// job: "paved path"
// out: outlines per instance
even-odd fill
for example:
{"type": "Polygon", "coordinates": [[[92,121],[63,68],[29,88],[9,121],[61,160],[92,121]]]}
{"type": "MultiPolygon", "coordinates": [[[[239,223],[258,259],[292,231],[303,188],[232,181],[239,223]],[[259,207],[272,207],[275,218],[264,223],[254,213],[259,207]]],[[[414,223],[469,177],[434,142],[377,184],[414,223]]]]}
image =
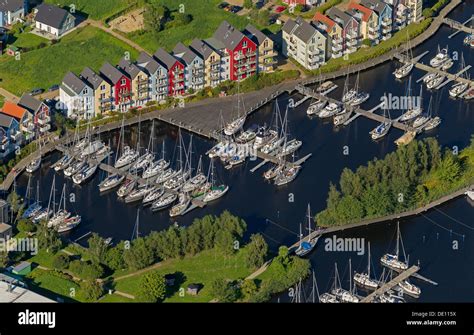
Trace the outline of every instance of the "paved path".
{"type": "Polygon", "coordinates": [[[19,99],[20,101],[19,97],[10,92],[5,89],[0,87],[0,95],[4,96],[7,101],[10,101],[14,103],[18,103],[19,99]]]}
{"type": "Polygon", "coordinates": [[[97,28],[102,30],[107,33],[122,41],[130,46],[140,52],[145,52],[146,50],[136,43],[119,33],[118,33],[111,28],[110,27],[106,27],[101,21],[97,21],[89,19],[88,19],[81,23],[81,25],[85,26],[89,25],[97,28]]]}

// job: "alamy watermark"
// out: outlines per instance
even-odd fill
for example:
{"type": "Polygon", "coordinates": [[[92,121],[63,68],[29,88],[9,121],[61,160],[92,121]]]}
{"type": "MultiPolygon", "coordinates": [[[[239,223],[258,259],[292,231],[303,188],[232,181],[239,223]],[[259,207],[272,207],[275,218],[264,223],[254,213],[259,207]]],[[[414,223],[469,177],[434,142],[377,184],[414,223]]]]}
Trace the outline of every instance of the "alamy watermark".
{"type": "Polygon", "coordinates": [[[360,256],[365,254],[365,238],[339,238],[335,235],[332,236],[325,239],[325,251],[330,252],[356,252],[360,256]]]}
{"type": "Polygon", "coordinates": [[[38,238],[11,238],[7,239],[3,238],[0,238],[0,252],[27,252],[35,256],[38,252],[39,247],[38,246],[38,238]]]}

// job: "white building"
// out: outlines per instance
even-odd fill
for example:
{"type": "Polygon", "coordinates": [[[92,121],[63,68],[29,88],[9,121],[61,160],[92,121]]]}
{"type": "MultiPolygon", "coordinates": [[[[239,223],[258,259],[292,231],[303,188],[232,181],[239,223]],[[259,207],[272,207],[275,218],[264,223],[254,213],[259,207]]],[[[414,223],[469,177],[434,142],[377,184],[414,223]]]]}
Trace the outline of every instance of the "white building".
{"type": "Polygon", "coordinates": [[[307,22],[300,17],[295,20],[289,19],[282,28],[283,34],[283,39],[282,52],[284,56],[292,58],[309,70],[313,70],[318,68],[325,63],[326,58],[327,40],[326,36],[324,34],[311,24],[307,22]]]}
{"type": "Polygon", "coordinates": [[[26,9],[26,4],[25,0],[0,0],[0,27],[4,27],[8,25],[12,25],[18,21],[22,21],[25,15],[26,9]]]}
{"type": "Polygon", "coordinates": [[[71,72],[68,72],[64,78],[62,83],[60,86],[60,94],[61,110],[65,113],[67,117],[77,119],[89,119],[95,116],[94,99],[94,90],[86,84],[87,83],[71,72]]]}
{"type": "Polygon", "coordinates": [[[43,3],[37,7],[36,11],[35,22],[35,28],[39,31],[53,36],[57,38],[61,37],[75,26],[75,20],[74,16],[67,11],[63,9],[56,6],[45,4],[43,3]]]}

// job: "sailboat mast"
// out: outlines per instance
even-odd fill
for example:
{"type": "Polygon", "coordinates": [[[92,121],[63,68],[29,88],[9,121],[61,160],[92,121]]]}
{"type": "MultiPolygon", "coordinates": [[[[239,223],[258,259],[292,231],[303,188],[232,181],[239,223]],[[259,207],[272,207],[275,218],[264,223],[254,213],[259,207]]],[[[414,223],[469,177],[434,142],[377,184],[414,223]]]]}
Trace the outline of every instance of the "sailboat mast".
{"type": "Polygon", "coordinates": [[[399,254],[399,238],[400,234],[399,227],[399,223],[397,223],[397,231],[396,246],[396,254],[398,260],[399,254]]]}
{"type": "Polygon", "coordinates": [[[311,219],[310,208],[310,204],[308,204],[307,214],[308,222],[308,243],[311,239],[311,219]]]}
{"type": "Polygon", "coordinates": [[[368,268],[367,273],[368,271],[368,276],[370,279],[370,275],[371,261],[370,246],[370,240],[368,243],[368,268]]]}

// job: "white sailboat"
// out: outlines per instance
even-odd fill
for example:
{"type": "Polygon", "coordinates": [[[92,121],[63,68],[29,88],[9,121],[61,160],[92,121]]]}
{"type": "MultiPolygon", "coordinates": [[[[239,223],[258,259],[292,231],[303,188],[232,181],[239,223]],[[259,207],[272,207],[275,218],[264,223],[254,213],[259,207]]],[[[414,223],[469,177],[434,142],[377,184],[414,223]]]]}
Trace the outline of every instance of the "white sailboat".
{"type": "Polygon", "coordinates": [[[227,193],[229,189],[229,186],[224,184],[217,184],[216,182],[214,164],[212,160],[210,163],[210,169],[211,175],[210,180],[211,186],[209,190],[203,197],[202,201],[206,203],[219,199],[227,193]]]}
{"type": "MultiPolygon", "coordinates": [[[[391,120],[389,121],[384,121],[381,123],[374,129],[370,132],[371,137],[373,140],[377,140],[382,138],[386,135],[387,135],[392,125],[392,121],[391,120]]],[[[386,117],[386,110],[384,107],[384,117],[386,117]]],[[[390,119],[390,113],[388,113],[388,119],[390,119]]]]}
{"type": "Polygon", "coordinates": [[[432,113],[433,109],[433,107],[431,103],[431,98],[430,101],[428,114],[429,120],[424,124],[423,129],[425,131],[429,131],[434,129],[440,125],[442,121],[442,119],[438,116],[433,117],[432,113]]]}
{"type": "Polygon", "coordinates": [[[373,290],[377,289],[379,286],[377,281],[371,278],[371,259],[370,246],[370,242],[368,242],[368,263],[367,272],[365,273],[355,273],[353,277],[354,282],[359,285],[366,288],[373,290]]]}
{"type": "Polygon", "coordinates": [[[124,121],[125,119],[123,117],[120,136],[121,142],[119,140],[119,144],[121,151],[117,150],[117,154],[118,156],[120,152],[120,156],[116,159],[114,166],[117,169],[122,169],[126,168],[131,164],[138,158],[139,154],[138,152],[125,145],[124,140],[124,121]]]}
{"type": "Polygon", "coordinates": [[[396,246],[396,250],[395,254],[388,254],[388,253],[383,256],[382,256],[380,260],[382,265],[396,271],[403,271],[408,269],[408,264],[399,260],[399,244],[402,243],[402,250],[403,248],[403,243],[401,240],[401,235],[399,225],[399,223],[397,223],[397,231],[396,246]]]}
{"type": "Polygon", "coordinates": [[[315,247],[319,239],[320,235],[316,235],[312,236],[311,223],[311,214],[310,205],[308,204],[307,212],[308,226],[308,235],[304,238],[301,229],[301,223],[300,226],[300,242],[298,247],[295,251],[295,254],[300,257],[302,257],[306,255],[312,251],[315,247]]]}
{"type": "MultiPolygon", "coordinates": [[[[335,287],[331,292],[340,302],[345,303],[358,303],[360,300],[356,294],[355,295],[353,290],[352,283],[352,277],[353,276],[349,275],[350,286],[349,290],[346,290],[341,287],[340,282],[340,281],[337,269],[337,263],[336,266],[336,270],[335,268],[336,278],[336,285],[339,281],[339,283],[338,287],[335,287]]],[[[349,274],[351,274],[351,259],[349,259],[349,274]]]]}
{"type": "Polygon", "coordinates": [[[237,118],[232,121],[225,126],[224,129],[224,134],[228,136],[231,136],[235,134],[242,129],[246,121],[245,109],[243,115],[239,115],[241,114],[241,99],[239,83],[238,83],[237,104],[237,118]]]}
{"type": "MultiPolygon", "coordinates": [[[[409,105],[407,110],[399,119],[400,122],[406,122],[410,121],[419,116],[422,112],[422,87],[420,84],[420,92],[419,99],[420,103],[419,106],[412,106],[412,104],[409,105]]],[[[412,97],[411,84],[411,75],[408,82],[407,93],[407,97],[412,97]]],[[[409,99],[410,102],[413,99],[409,99]]]]}
{"type": "Polygon", "coordinates": [[[397,79],[401,79],[405,77],[410,74],[414,67],[412,50],[410,44],[410,40],[408,37],[408,30],[407,33],[407,52],[405,56],[406,58],[407,56],[407,62],[397,69],[394,73],[394,74],[397,79]]]}
{"type": "Polygon", "coordinates": [[[40,140],[38,140],[39,150],[38,156],[31,161],[27,166],[26,168],[26,172],[30,173],[34,173],[35,172],[40,168],[41,164],[41,159],[42,161],[41,154],[41,145],[40,140]]]}

